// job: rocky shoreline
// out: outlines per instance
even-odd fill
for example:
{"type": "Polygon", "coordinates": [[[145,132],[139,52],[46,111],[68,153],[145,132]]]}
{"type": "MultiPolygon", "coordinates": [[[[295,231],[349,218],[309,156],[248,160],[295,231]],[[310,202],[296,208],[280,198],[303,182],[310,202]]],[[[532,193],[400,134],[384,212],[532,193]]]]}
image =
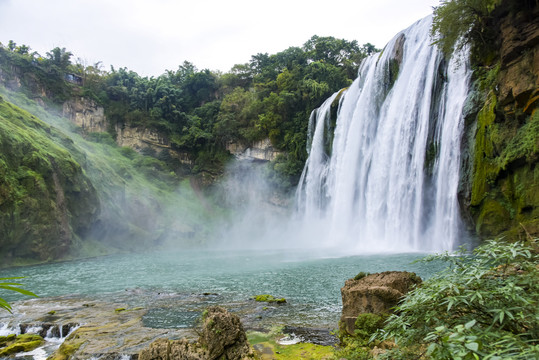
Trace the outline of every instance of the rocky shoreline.
{"type": "MultiPolygon", "coordinates": [[[[280,345],[291,345],[299,343],[310,343],[319,346],[335,346],[338,340],[332,331],[337,328],[315,328],[283,323],[278,315],[272,319],[271,314],[278,314],[279,310],[290,305],[285,302],[262,302],[247,298],[244,302],[218,304],[223,298],[214,293],[191,294],[157,293],[152,294],[136,288],[112,297],[115,301],[107,301],[105,296],[97,297],[77,295],[26,300],[13,303],[13,314],[0,314],[0,336],[27,334],[37,334],[45,340],[37,349],[16,354],[37,360],[96,359],[108,360],[151,359],[169,359],[171,352],[182,354],[179,358],[196,359],[220,358],[226,354],[225,358],[241,359],[254,358],[253,349],[264,349],[263,345],[249,346],[246,333],[275,333],[276,326],[283,339],[280,345]],[[170,313],[158,313],[165,307],[171,307],[189,315],[174,326],[167,326],[166,320],[151,327],[147,318],[152,311],[169,321],[170,313]],[[145,301],[151,306],[135,306],[127,299],[152,296],[152,301],[145,301]]],[[[414,273],[393,271],[375,274],[360,273],[356,278],[347,280],[341,291],[343,306],[340,324],[340,334],[353,334],[358,316],[364,313],[387,313],[412,288],[422,282],[414,273]]]]}
{"type": "MultiPolygon", "coordinates": [[[[109,301],[89,296],[74,295],[50,298],[40,298],[13,302],[13,313],[0,314],[0,335],[34,333],[41,335],[46,340],[40,350],[31,352],[24,355],[42,360],[54,355],[53,359],[65,359],[74,355],[79,359],[137,359],[140,352],[158,339],[194,341],[198,336],[196,326],[204,310],[222,300],[218,294],[212,293],[174,295],[157,293],[152,307],[134,307],[126,301],[109,301]],[[168,328],[165,319],[162,327],[147,318],[159,315],[159,310],[165,307],[172,307],[175,303],[180,311],[185,310],[189,317],[186,324],[168,328]],[[175,295],[179,299],[171,300],[175,295]]],[[[276,320],[271,321],[271,314],[278,311],[284,304],[259,303],[251,299],[247,299],[242,303],[221,304],[229,311],[238,316],[247,332],[268,332],[277,327],[282,327],[282,333],[299,338],[304,342],[322,345],[334,345],[338,339],[332,334],[332,328],[313,328],[283,324],[276,320]]],[[[147,295],[131,289],[125,294],[126,298],[147,295]]]]}

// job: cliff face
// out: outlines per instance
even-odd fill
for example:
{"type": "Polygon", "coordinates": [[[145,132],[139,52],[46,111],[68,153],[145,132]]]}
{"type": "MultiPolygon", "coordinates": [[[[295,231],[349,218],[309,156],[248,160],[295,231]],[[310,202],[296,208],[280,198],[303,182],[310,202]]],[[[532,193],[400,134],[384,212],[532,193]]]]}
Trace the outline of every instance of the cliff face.
{"type": "Polygon", "coordinates": [[[76,160],[72,157],[71,140],[28,113],[7,102],[0,97],[0,261],[5,264],[19,258],[41,260],[55,259],[66,255],[71,249],[76,241],[87,232],[99,213],[100,205],[95,189],[76,160]]]}
{"type": "Polygon", "coordinates": [[[527,232],[535,236],[539,235],[539,168],[537,164],[539,157],[539,114],[537,107],[539,100],[539,24],[536,20],[539,16],[539,9],[537,5],[531,8],[509,11],[508,5],[504,11],[503,3],[496,23],[499,33],[499,60],[482,79],[475,83],[477,87],[486,86],[479,81],[494,83],[485,99],[480,105],[480,109],[471,122],[472,128],[467,130],[474,134],[470,140],[471,184],[468,194],[469,213],[473,221],[477,235],[482,238],[494,237],[503,234],[512,239],[525,238],[527,232]]]}
{"type": "Polygon", "coordinates": [[[251,145],[247,145],[236,143],[231,143],[226,146],[227,150],[239,160],[264,161],[271,161],[275,160],[278,155],[283,153],[282,152],[274,148],[269,138],[268,138],[255,142],[251,145]]]}
{"type": "Polygon", "coordinates": [[[63,103],[63,116],[68,118],[73,123],[80,127],[84,133],[95,132],[107,132],[107,122],[104,113],[103,107],[99,106],[92,100],[84,98],[74,98],[63,103]]]}

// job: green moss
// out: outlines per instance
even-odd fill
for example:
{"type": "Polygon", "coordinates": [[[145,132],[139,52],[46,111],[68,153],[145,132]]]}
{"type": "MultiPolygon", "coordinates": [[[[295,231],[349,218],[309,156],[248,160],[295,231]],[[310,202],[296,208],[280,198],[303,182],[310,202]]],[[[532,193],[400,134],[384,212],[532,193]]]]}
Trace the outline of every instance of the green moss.
{"type": "Polygon", "coordinates": [[[34,334],[23,334],[15,337],[11,335],[7,336],[3,341],[0,337],[0,346],[4,346],[0,351],[0,357],[9,356],[21,352],[27,352],[32,350],[42,345],[44,341],[42,337],[38,335],[34,334]]]}
{"type": "Polygon", "coordinates": [[[471,206],[479,205],[486,195],[490,184],[494,181],[500,169],[492,159],[493,155],[493,148],[490,136],[489,128],[494,122],[496,118],[495,110],[496,106],[496,97],[492,93],[477,117],[477,130],[475,138],[473,172],[472,179],[473,183],[471,195],[471,206]]]}
{"type": "Polygon", "coordinates": [[[68,338],[58,349],[54,354],[50,356],[47,360],[66,360],[70,359],[75,352],[81,347],[84,342],[78,341],[74,341],[75,336],[72,338],[68,338]]]}
{"type": "Polygon", "coordinates": [[[98,203],[97,195],[89,180],[85,177],[81,167],[69,152],[60,143],[69,143],[66,137],[34,116],[6,101],[1,101],[0,107],[0,188],[0,255],[6,263],[16,258],[29,258],[43,260],[60,257],[68,252],[71,242],[91,222],[98,203]]]}
{"type": "Polygon", "coordinates": [[[354,278],[354,280],[359,280],[365,277],[370,274],[367,272],[359,272],[354,278]]]}
{"type": "Polygon", "coordinates": [[[16,338],[16,334],[10,334],[6,336],[0,336],[0,347],[5,347],[7,343],[12,341],[16,338]]]}
{"type": "Polygon", "coordinates": [[[368,340],[373,333],[379,329],[383,328],[384,323],[390,315],[388,314],[382,314],[365,313],[358,315],[358,316],[355,322],[355,336],[363,339],[368,340]]]}
{"type": "Polygon", "coordinates": [[[286,299],[284,298],[275,298],[274,296],[267,294],[261,294],[263,295],[259,295],[253,296],[253,299],[258,302],[262,302],[275,303],[281,304],[286,303],[286,299]]]}
{"type": "Polygon", "coordinates": [[[494,237],[506,230],[507,230],[511,221],[511,217],[508,211],[496,200],[488,199],[482,206],[479,216],[476,223],[476,231],[483,236],[488,237],[494,237]]]}
{"type": "Polygon", "coordinates": [[[264,333],[258,332],[248,332],[247,337],[250,344],[254,349],[258,359],[288,359],[292,360],[299,359],[333,359],[333,347],[329,346],[325,346],[308,343],[299,343],[291,345],[281,345],[277,343],[278,340],[284,337],[284,334],[277,332],[264,333]]]}
{"type": "MultiPolygon", "coordinates": [[[[535,111],[531,116],[523,117],[518,120],[514,114],[506,113],[497,103],[495,94],[491,91],[488,95],[483,107],[477,115],[477,127],[475,135],[473,159],[472,181],[470,201],[472,215],[475,220],[477,234],[484,238],[497,236],[502,233],[512,239],[522,239],[523,231],[520,224],[539,219],[539,171],[536,165],[539,158],[539,112],[535,111]]],[[[485,86],[492,86],[492,77],[497,73],[497,69],[492,69],[481,81],[489,83],[485,86]]]]}
{"type": "Polygon", "coordinates": [[[510,139],[498,158],[498,166],[505,171],[512,163],[521,160],[531,163],[537,162],[539,158],[539,112],[535,111],[528,122],[526,124],[519,128],[516,134],[510,134],[509,140],[510,139]]]}

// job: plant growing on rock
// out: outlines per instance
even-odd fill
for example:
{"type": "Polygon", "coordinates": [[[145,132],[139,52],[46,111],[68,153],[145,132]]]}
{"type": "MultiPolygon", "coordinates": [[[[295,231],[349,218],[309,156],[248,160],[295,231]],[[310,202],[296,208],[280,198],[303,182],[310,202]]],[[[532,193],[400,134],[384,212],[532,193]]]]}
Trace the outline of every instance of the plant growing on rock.
{"type": "Polygon", "coordinates": [[[539,282],[539,254],[532,249],[539,239],[530,240],[532,244],[514,243],[506,243],[499,241],[489,241],[474,250],[473,255],[462,251],[454,255],[447,254],[428,257],[422,261],[444,260],[450,265],[447,269],[424,282],[423,286],[410,292],[397,308],[397,313],[391,316],[383,329],[377,332],[371,339],[383,340],[394,339],[398,347],[386,352],[382,357],[389,359],[417,358],[426,354],[431,359],[530,359],[539,357],[539,282]]]}

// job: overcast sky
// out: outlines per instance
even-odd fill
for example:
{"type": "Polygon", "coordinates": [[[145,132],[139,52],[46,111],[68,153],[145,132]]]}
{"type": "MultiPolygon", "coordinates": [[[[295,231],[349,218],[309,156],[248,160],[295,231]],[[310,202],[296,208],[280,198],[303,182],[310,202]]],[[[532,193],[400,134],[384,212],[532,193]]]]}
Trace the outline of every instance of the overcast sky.
{"type": "Polygon", "coordinates": [[[80,59],[88,66],[101,60],[106,71],[113,65],[117,68],[126,67],[144,76],[158,76],[166,70],[176,70],[186,59],[200,69],[227,71],[234,65],[248,62],[252,55],[259,53],[276,53],[292,46],[302,46],[312,35],[331,36],[348,40],[357,40],[360,45],[369,42],[381,48],[398,32],[420,19],[432,13],[432,7],[439,4],[439,0],[346,0],[342,1],[294,0],[273,0],[265,1],[243,0],[0,0],[0,42],[6,45],[10,39],[19,45],[24,44],[43,55],[54,47],[64,47],[74,54],[73,61],[80,59]]]}

